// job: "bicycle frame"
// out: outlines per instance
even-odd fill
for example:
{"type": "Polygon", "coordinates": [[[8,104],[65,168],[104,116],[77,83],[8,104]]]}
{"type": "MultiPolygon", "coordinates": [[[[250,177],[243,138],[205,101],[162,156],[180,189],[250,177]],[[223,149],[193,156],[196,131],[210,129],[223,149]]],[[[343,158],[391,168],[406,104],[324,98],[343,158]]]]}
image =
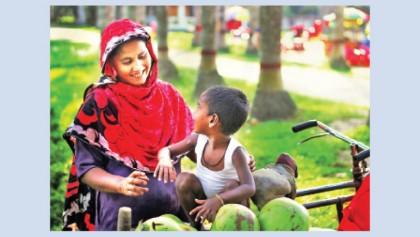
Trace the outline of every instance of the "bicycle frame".
{"type": "MultiPolygon", "coordinates": [[[[370,148],[364,144],[347,137],[321,122],[315,120],[311,120],[295,126],[292,129],[294,133],[316,126],[328,133],[325,134],[316,135],[302,141],[300,144],[314,138],[329,134],[349,144],[350,144],[351,154],[353,162],[352,172],[353,180],[345,182],[338,183],[310,188],[302,190],[297,190],[297,197],[305,196],[325,192],[349,188],[355,188],[356,192],[363,181],[364,175],[369,172],[365,159],[370,157],[370,148]]],[[[336,205],[337,214],[339,223],[342,219],[343,204],[351,201],[354,195],[348,195],[346,196],[340,196],[333,198],[316,201],[302,204],[308,209],[323,207],[323,206],[336,205]]]]}

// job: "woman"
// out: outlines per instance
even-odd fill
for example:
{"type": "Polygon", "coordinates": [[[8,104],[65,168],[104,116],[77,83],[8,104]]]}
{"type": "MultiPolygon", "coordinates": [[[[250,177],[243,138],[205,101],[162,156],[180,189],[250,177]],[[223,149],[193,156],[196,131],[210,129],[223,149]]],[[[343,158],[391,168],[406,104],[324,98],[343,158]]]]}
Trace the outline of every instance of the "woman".
{"type": "MultiPolygon", "coordinates": [[[[85,100],[72,124],[64,135],[74,151],[73,161],[66,195],[63,230],[77,229],[82,230],[116,230],[119,207],[126,206],[132,208],[132,227],[137,226],[139,221],[148,219],[166,213],[171,213],[185,218],[177,198],[173,182],[160,182],[152,175],[158,162],[157,153],[161,148],[184,139],[193,130],[193,122],[190,110],[178,91],[170,84],[157,79],[157,59],[153,51],[150,36],[142,26],[128,19],[111,22],[102,32],[100,65],[103,76],[99,81],[88,88],[85,93],[85,100]]],[[[173,166],[180,173],[180,161],[173,166]]]]}

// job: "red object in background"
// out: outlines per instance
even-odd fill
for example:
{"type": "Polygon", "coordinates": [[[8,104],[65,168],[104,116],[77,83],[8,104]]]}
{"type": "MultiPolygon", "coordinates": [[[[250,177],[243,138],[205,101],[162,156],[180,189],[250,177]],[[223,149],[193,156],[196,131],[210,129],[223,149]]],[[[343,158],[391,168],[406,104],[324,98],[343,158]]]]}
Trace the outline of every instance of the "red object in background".
{"type": "Polygon", "coordinates": [[[304,46],[303,39],[301,37],[297,37],[293,39],[293,50],[298,51],[303,51],[305,49],[304,46]]]}
{"type": "Polygon", "coordinates": [[[239,28],[242,24],[242,22],[240,21],[234,20],[230,20],[226,22],[226,28],[229,30],[234,30],[239,28]]]}
{"type": "MultiPolygon", "coordinates": [[[[366,45],[361,44],[357,42],[346,42],[345,45],[345,58],[347,62],[350,66],[355,66],[370,67],[370,48],[366,45]]],[[[330,55],[333,42],[327,40],[323,40],[324,42],[326,55],[330,55]]]]}
{"type": "Polygon", "coordinates": [[[370,173],[365,178],[362,184],[356,193],[351,202],[343,211],[343,218],[338,226],[337,230],[342,231],[370,231],[370,173]]]}
{"type": "Polygon", "coordinates": [[[294,32],[294,37],[302,37],[302,35],[305,29],[305,25],[303,24],[298,24],[294,26],[290,29],[294,32]]]}
{"type": "Polygon", "coordinates": [[[322,20],[316,19],[318,20],[316,20],[313,22],[313,26],[315,31],[315,33],[317,36],[321,33],[323,28],[323,24],[324,24],[322,20]]]}
{"type": "Polygon", "coordinates": [[[196,25],[196,30],[197,32],[201,32],[202,30],[202,25],[196,25]]]}
{"type": "Polygon", "coordinates": [[[316,20],[314,20],[313,24],[309,29],[305,30],[306,33],[309,39],[311,39],[317,37],[321,34],[323,27],[324,22],[318,19],[316,20]]]}

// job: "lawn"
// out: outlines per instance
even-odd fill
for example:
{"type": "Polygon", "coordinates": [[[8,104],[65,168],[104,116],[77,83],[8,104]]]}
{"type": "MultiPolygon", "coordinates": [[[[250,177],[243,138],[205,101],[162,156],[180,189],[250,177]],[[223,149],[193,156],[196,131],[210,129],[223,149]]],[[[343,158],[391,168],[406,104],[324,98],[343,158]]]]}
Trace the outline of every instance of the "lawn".
{"type": "MultiPolygon", "coordinates": [[[[296,181],[299,189],[338,182],[346,181],[351,179],[351,161],[349,156],[343,158],[342,151],[347,149],[347,145],[331,137],[319,138],[298,146],[298,142],[309,136],[319,133],[315,128],[296,134],[291,131],[292,126],[307,120],[316,119],[328,124],[338,121],[345,121],[349,119],[367,120],[368,108],[324,100],[291,93],[292,98],[298,107],[298,111],[293,119],[285,120],[278,120],[256,123],[250,119],[239,132],[234,135],[256,159],[257,168],[261,168],[275,161],[278,155],[283,152],[287,152],[296,159],[299,169],[299,176],[296,181]]],[[[99,67],[97,63],[97,55],[85,55],[81,56],[75,52],[85,49],[86,45],[76,44],[66,41],[51,41],[51,69],[50,73],[51,103],[51,199],[51,230],[59,230],[61,226],[61,218],[66,180],[71,159],[71,152],[62,137],[63,132],[73,119],[82,101],[84,89],[99,78],[99,67]],[[67,53],[76,54],[74,61],[70,58],[60,62],[62,55],[67,53]]],[[[180,92],[193,109],[197,101],[192,97],[196,74],[196,70],[191,68],[178,68],[180,75],[179,80],[171,82],[180,92]]],[[[335,207],[326,207],[310,211],[312,226],[327,228],[337,228],[335,207]]],[[[246,82],[232,78],[224,78],[227,84],[241,89],[246,93],[252,105],[256,84],[246,82]]],[[[359,139],[366,144],[369,144],[369,126],[362,125],[345,132],[355,139],[359,139]]],[[[302,203],[316,199],[348,194],[352,190],[344,190],[316,196],[295,199],[302,203]]],[[[193,164],[184,158],[182,165],[185,170],[193,169],[193,164]]]]}

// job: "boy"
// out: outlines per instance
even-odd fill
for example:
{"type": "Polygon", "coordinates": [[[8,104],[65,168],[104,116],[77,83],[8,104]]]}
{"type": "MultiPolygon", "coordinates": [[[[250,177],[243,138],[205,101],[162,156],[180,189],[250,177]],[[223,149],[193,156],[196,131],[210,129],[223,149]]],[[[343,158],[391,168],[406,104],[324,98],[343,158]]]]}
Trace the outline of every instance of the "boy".
{"type": "Polygon", "coordinates": [[[193,133],[188,137],[180,142],[161,149],[158,154],[159,163],[154,174],[158,176],[160,181],[162,174],[165,182],[169,177],[172,183],[177,174],[172,167],[172,157],[191,151],[195,148],[197,169],[197,176],[183,171],[176,179],[176,191],[181,204],[189,219],[191,225],[199,230],[205,219],[212,221],[220,207],[228,203],[240,203],[249,207],[248,199],[255,193],[255,184],[250,170],[248,166],[249,156],[241,144],[231,136],[243,125],[247,118],[249,109],[248,101],[245,94],[238,89],[221,86],[213,86],[208,89],[200,96],[197,109],[193,113],[195,128],[193,133]]]}

